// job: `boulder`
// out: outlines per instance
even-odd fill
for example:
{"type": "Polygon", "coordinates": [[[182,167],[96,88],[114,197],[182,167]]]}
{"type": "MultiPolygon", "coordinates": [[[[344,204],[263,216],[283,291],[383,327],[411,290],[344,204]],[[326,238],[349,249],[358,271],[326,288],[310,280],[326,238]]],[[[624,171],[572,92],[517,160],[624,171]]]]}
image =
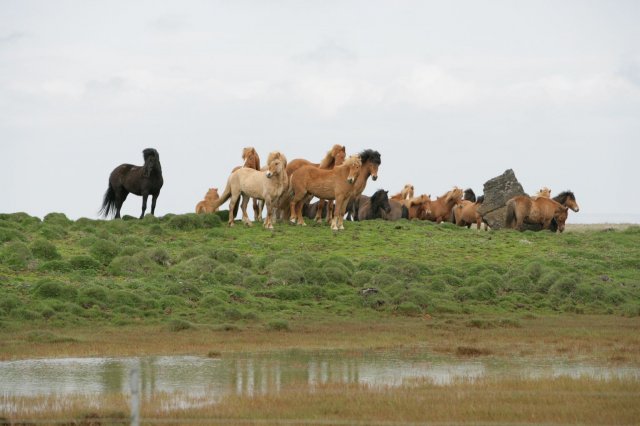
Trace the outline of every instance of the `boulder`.
{"type": "Polygon", "coordinates": [[[504,228],[505,224],[506,208],[507,201],[513,197],[520,195],[527,195],[524,191],[522,186],[518,181],[512,169],[508,169],[501,175],[488,180],[484,185],[484,200],[478,211],[482,216],[484,221],[493,229],[499,229],[504,228]]]}

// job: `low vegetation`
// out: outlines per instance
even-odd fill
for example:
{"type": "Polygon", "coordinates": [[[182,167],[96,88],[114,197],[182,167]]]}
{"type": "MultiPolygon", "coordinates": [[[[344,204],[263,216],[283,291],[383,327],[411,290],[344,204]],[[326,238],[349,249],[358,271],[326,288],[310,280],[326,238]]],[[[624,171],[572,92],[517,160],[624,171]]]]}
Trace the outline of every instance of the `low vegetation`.
{"type": "MultiPolygon", "coordinates": [[[[546,314],[559,313],[640,316],[640,227],[633,226],[626,229],[561,234],[505,231],[477,232],[445,224],[373,221],[347,224],[346,231],[334,234],[325,226],[295,227],[281,224],[271,233],[258,226],[227,228],[216,214],[150,217],[140,220],[97,221],[84,218],[73,222],[57,212],[40,219],[23,214],[0,214],[0,329],[110,325],[165,325],[176,332],[206,325],[237,324],[262,324],[269,330],[289,330],[298,319],[402,316],[413,317],[453,314],[473,315],[521,313],[546,314]]],[[[494,322],[469,318],[470,327],[494,327],[494,322]]]]}

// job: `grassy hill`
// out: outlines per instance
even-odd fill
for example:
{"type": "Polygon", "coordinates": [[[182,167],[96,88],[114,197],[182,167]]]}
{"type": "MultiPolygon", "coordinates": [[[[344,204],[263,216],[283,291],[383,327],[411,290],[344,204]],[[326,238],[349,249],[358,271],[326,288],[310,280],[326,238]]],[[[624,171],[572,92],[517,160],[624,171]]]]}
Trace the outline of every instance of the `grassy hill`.
{"type": "Polygon", "coordinates": [[[275,232],[264,231],[261,226],[227,228],[218,215],[168,215],[158,218],[105,221],[82,219],[73,222],[60,213],[51,213],[42,220],[20,213],[0,215],[0,328],[18,330],[49,326],[54,327],[137,324],[166,326],[177,331],[200,325],[241,327],[245,324],[260,324],[273,329],[286,329],[295,321],[366,319],[461,314],[558,313],[640,316],[640,227],[633,226],[623,230],[602,230],[560,234],[506,231],[478,232],[445,224],[372,221],[346,224],[346,230],[335,234],[326,226],[296,227],[278,223],[275,232]]]}

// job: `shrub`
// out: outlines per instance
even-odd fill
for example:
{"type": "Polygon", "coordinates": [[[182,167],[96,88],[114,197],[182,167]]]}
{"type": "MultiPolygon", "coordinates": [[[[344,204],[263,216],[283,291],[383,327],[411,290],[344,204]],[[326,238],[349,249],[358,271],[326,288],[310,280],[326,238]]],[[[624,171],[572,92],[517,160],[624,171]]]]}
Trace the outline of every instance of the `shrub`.
{"type": "Polygon", "coordinates": [[[202,216],[202,226],[205,228],[211,228],[218,227],[222,226],[222,221],[218,215],[214,214],[205,214],[200,216],[202,216]]]}
{"type": "Polygon", "coordinates": [[[395,285],[397,281],[395,277],[391,275],[383,273],[379,273],[378,275],[373,275],[370,281],[371,286],[378,288],[384,288],[389,287],[395,285]]]}
{"type": "Polygon", "coordinates": [[[80,270],[99,270],[101,267],[100,263],[92,257],[84,255],[78,255],[70,258],[69,263],[73,269],[80,270]]]}
{"type": "Polygon", "coordinates": [[[128,276],[129,275],[148,275],[154,272],[158,269],[158,266],[144,251],[131,256],[119,256],[114,258],[109,265],[108,269],[111,274],[116,275],[128,276]]]}
{"type": "Polygon", "coordinates": [[[14,270],[21,270],[26,269],[29,264],[29,262],[32,258],[32,253],[25,243],[17,241],[12,241],[5,244],[0,251],[0,263],[4,264],[14,270]]]}
{"type": "Polygon", "coordinates": [[[69,263],[65,261],[59,260],[54,260],[43,263],[38,269],[40,271],[65,272],[69,272],[73,269],[69,263]]]}
{"type": "Polygon", "coordinates": [[[326,276],[328,282],[338,284],[346,284],[350,283],[349,273],[343,268],[337,267],[335,266],[325,267],[323,272],[326,276]]]}
{"type": "Polygon", "coordinates": [[[471,295],[474,300],[486,301],[495,299],[496,293],[494,287],[488,283],[483,282],[472,288],[471,295]]]}
{"type": "Polygon", "coordinates": [[[276,297],[281,300],[299,300],[303,298],[302,292],[296,288],[286,287],[281,287],[273,291],[276,297]]]}
{"type": "Polygon", "coordinates": [[[179,319],[174,319],[169,322],[168,327],[169,331],[178,332],[191,329],[194,328],[193,324],[185,320],[179,319]]]}
{"type": "Polygon", "coordinates": [[[59,213],[53,212],[46,215],[43,219],[43,223],[59,225],[65,227],[74,223],[69,219],[67,217],[64,213],[59,213]]]}
{"type": "Polygon", "coordinates": [[[172,275],[184,280],[189,279],[197,279],[211,281],[213,280],[213,273],[219,265],[217,261],[205,255],[200,255],[182,262],[176,265],[171,268],[172,275]]]}
{"type": "Polygon", "coordinates": [[[199,300],[202,294],[200,290],[196,287],[188,283],[181,282],[177,282],[169,285],[166,290],[166,293],[169,295],[186,296],[189,300],[195,301],[199,300]]]}
{"type": "Polygon", "coordinates": [[[13,229],[4,228],[0,228],[0,243],[11,241],[25,241],[26,239],[23,233],[17,230],[13,229]]]}
{"type": "Polygon", "coordinates": [[[157,264],[163,266],[167,266],[171,265],[170,257],[167,251],[163,248],[158,248],[149,250],[148,255],[151,260],[157,264]]]}
{"type": "Polygon", "coordinates": [[[417,316],[421,314],[422,312],[421,308],[419,306],[412,302],[404,302],[397,306],[396,312],[401,315],[410,316],[417,316]]]}
{"type": "Polygon", "coordinates": [[[362,287],[367,286],[371,280],[371,279],[373,275],[371,272],[364,270],[359,270],[353,274],[352,280],[354,285],[362,287]]]}
{"type": "Polygon", "coordinates": [[[107,265],[118,255],[119,251],[119,246],[115,243],[111,241],[103,239],[98,239],[91,245],[90,252],[94,258],[98,260],[101,264],[107,265]]]}
{"type": "Polygon", "coordinates": [[[287,321],[282,319],[275,319],[277,320],[272,320],[267,323],[267,327],[269,330],[278,331],[287,331],[290,329],[287,321]]]}
{"type": "Polygon", "coordinates": [[[543,274],[544,270],[541,264],[537,262],[532,263],[527,266],[526,271],[529,277],[532,282],[537,282],[543,274]]]}
{"type": "Polygon", "coordinates": [[[39,297],[44,298],[52,298],[61,300],[74,301],[77,296],[77,291],[75,287],[61,282],[50,280],[42,280],[34,288],[34,294],[39,297]]]}
{"type": "Polygon", "coordinates": [[[31,245],[31,251],[36,258],[45,260],[49,260],[58,259],[61,257],[57,250],[56,246],[48,241],[40,238],[34,241],[31,245]]]}
{"type": "Polygon", "coordinates": [[[325,266],[332,267],[339,266],[345,269],[345,273],[351,274],[355,269],[354,264],[348,259],[344,257],[338,256],[332,256],[322,262],[320,266],[325,266]]]}
{"type": "Polygon", "coordinates": [[[220,249],[213,252],[213,258],[221,262],[226,263],[235,263],[238,259],[239,258],[238,254],[231,250],[225,249],[220,249]]]}
{"type": "Polygon", "coordinates": [[[299,265],[290,260],[282,259],[281,260],[277,260],[269,267],[271,274],[271,276],[287,284],[303,283],[305,280],[305,275],[299,265]]]}
{"type": "Polygon", "coordinates": [[[264,281],[262,277],[258,275],[254,274],[247,274],[243,276],[242,281],[242,285],[247,288],[259,288],[263,286],[264,281]]]}
{"type": "Polygon", "coordinates": [[[184,231],[188,231],[203,228],[203,224],[202,215],[199,215],[192,213],[189,214],[177,215],[170,218],[168,224],[169,227],[177,230],[184,231]]]}
{"type": "Polygon", "coordinates": [[[9,314],[16,309],[23,305],[19,298],[13,295],[9,294],[10,295],[4,295],[0,300],[0,313],[9,314]]]}
{"type": "Polygon", "coordinates": [[[82,307],[86,308],[90,308],[96,306],[105,307],[108,295],[106,290],[103,288],[95,285],[91,285],[86,287],[81,288],[78,292],[78,302],[82,307]]]}
{"type": "Polygon", "coordinates": [[[576,281],[574,278],[566,276],[561,278],[554,284],[549,288],[549,294],[559,297],[565,297],[573,293],[576,288],[576,281]]]}
{"type": "Polygon", "coordinates": [[[373,273],[378,272],[382,269],[383,265],[380,261],[373,259],[369,259],[360,263],[358,267],[359,270],[369,271],[373,273]]]}
{"type": "Polygon", "coordinates": [[[311,267],[307,269],[304,274],[307,283],[317,285],[325,285],[329,280],[323,269],[318,267],[311,267]]]}
{"type": "Polygon", "coordinates": [[[42,226],[39,232],[45,239],[50,240],[57,240],[65,238],[67,236],[67,232],[62,226],[53,224],[47,224],[42,226]]]}

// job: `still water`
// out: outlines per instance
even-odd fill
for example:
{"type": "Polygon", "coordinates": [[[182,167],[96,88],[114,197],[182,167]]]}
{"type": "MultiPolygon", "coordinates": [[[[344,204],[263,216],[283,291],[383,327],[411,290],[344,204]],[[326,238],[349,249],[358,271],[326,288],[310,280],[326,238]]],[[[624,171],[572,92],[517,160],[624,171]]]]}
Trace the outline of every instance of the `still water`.
{"type": "Polygon", "coordinates": [[[599,365],[563,361],[525,362],[507,364],[503,361],[418,357],[387,353],[296,352],[236,355],[213,358],[190,356],[170,356],[119,358],[73,358],[8,361],[0,362],[0,413],[3,409],[1,401],[13,396],[82,395],[131,394],[130,373],[134,368],[140,372],[140,390],[143,398],[159,393],[174,394],[185,401],[204,399],[213,403],[225,394],[252,395],[276,393],[289,386],[306,386],[310,388],[325,383],[356,383],[374,386],[400,386],[419,379],[426,379],[436,384],[445,385],[458,380],[473,380],[486,377],[498,378],[521,377],[529,379],[564,376],[577,378],[583,376],[605,380],[620,378],[640,380],[640,367],[599,365]]]}

